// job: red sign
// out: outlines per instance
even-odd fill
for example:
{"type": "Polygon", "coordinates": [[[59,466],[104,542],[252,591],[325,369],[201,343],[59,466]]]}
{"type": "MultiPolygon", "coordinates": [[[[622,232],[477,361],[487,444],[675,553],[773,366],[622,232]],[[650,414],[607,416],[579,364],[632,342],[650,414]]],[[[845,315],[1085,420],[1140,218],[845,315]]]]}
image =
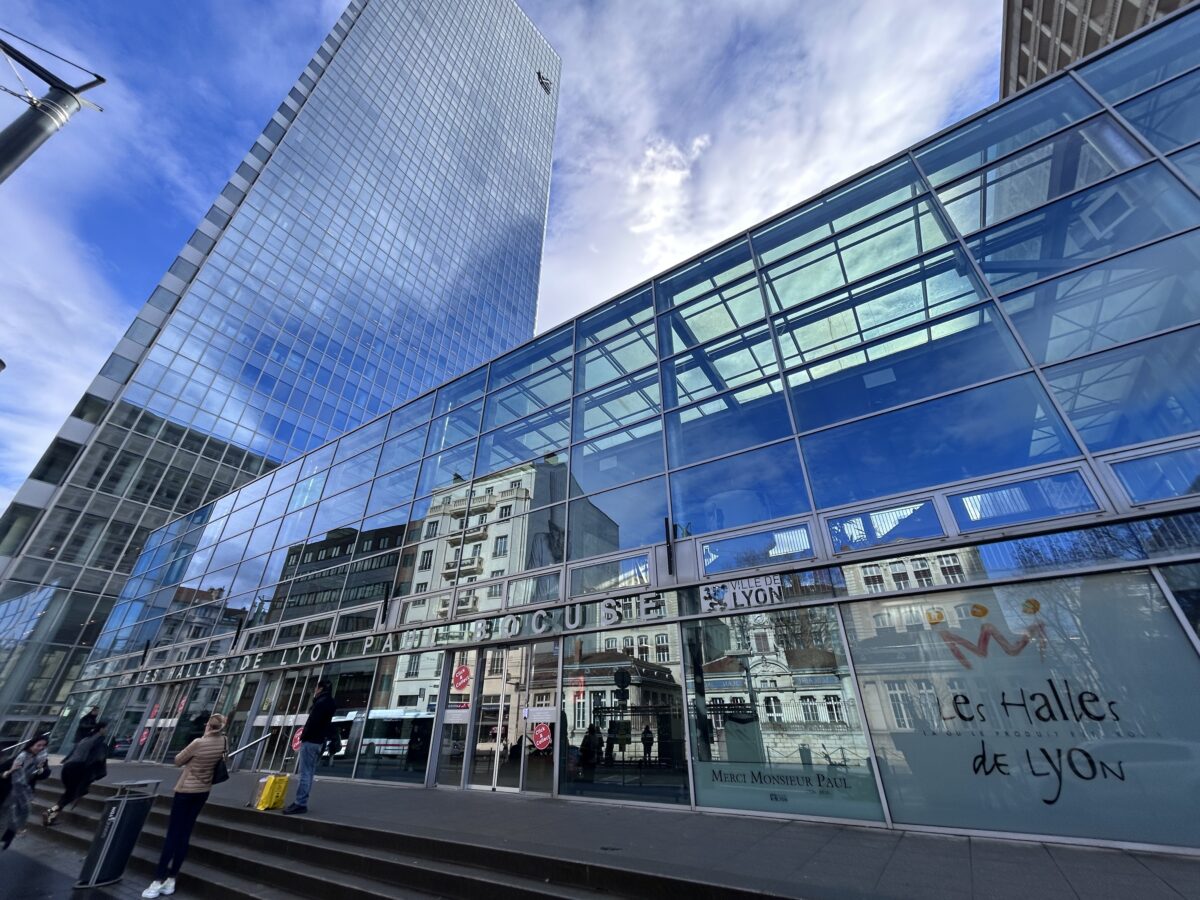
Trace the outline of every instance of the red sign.
{"type": "Polygon", "coordinates": [[[139,737],[138,743],[140,747],[145,744],[150,734],[150,728],[145,728],[139,737]]]}
{"type": "Polygon", "coordinates": [[[470,668],[466,665],[461,665],[456,668],[452,674],[452,687],[457,691],[462,691],[466,689],[470,682],[470,668]]]}
{"type": "Polygon", "coordinates": [[[299,752],[301,744],[301,736],[303,731],[303,727],[297,728],[291,739],[291,748],[295,751],[299,752]]]}
{"type": "Polygon", "coordinates": [[[176,716],[180,715],[184,709],[186,705],[186,697],[180,700],[177,707],[176,716]]]}
{"type": "Polygon", "coordinates": [[[531,734],[532,741],[535,748],[540,751],[545,750],[551,745],[553,738],[550,726],[546,723],[537,723],[533,728],[531,734]]]}
{"type": "Polygon", "coordinates": [[[159,709],[160,708],[158,704],[155,704],[152,709],[149,718],[152,719],[156,719],[158,715],[159,709]]]}

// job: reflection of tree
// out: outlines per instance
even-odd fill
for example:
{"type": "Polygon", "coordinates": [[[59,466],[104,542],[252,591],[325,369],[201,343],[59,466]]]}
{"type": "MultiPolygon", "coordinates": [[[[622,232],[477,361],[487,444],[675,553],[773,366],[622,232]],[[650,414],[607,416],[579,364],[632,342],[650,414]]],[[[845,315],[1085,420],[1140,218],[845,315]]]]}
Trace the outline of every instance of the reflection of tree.
{"type": "Polygon", "coordinates": [[[836,623],[826,608],[810,607],[775,612],[770,616],[776,644],[781,650],[814,648],[831,649],[836,645],[836,623]]]}

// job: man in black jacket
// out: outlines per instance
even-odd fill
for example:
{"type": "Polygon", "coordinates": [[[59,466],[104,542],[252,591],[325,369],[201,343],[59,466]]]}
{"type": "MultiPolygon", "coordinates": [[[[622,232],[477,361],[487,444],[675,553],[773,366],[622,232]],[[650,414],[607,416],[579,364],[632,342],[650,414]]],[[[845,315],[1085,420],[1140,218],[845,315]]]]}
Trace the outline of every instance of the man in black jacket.
{"type": "Polygon", "coordinates": [[[106,777],[107,741],[106,731],[107,723],[102,721],[97,723],[91,734],[78,742],[62,763],[61,776],[65,791],[57,802],[43,813],[43,824],[52,827],[62,809],[86,794],[92,782],[106,777]]]}
{"type": "Polygon", "coordinates": [[[77,731],[76,740],[81,741],[95,733],[100,710],[98,706],[93,706],[81,719],[77,731]]]}
{"type": "Polygon", "coordinates": [[[292,815],[306,813],[309,795],[322,749],[331,733],[331,722],[337,708],[337,702],[332,693],[332,686],[330,680],[322,679],[317,685],[307,719],[302,731],[299,755],[299,767],[298,784],[294,802],[283,810],[284,814],[292,815]]]}

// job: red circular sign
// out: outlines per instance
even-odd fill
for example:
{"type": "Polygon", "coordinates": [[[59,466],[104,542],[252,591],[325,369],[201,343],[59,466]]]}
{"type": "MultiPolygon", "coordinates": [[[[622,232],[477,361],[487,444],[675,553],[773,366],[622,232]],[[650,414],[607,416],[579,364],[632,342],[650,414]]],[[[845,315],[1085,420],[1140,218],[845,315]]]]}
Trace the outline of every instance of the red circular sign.
{"type": "Polygon", "coordinates": [[[291,739],[291,748],[295,751],[300,751],[301,737],[303,731],[303,727],[297,728],[291,739]]]}
{"type": "Polygon", "coordinates": [[[466,665],[461,665],[456,668],[452,674],[452,687],[458,691],[462,691],[466,689],[470,682],[470,668],[466,665]]]}
{"type": "Polygon", "coordinates": [[[145,728],[139,737],[138,743],[140,747],[145,744],[150,734],[150,728],[145,728]]]}
{"type": "Polygon", "coordinates": [[[551,745],[553,737],[550,726],[546,723],[538,723],[532,728],[531,737],[534,746],[539,751],[547,749],[551,745]]]}

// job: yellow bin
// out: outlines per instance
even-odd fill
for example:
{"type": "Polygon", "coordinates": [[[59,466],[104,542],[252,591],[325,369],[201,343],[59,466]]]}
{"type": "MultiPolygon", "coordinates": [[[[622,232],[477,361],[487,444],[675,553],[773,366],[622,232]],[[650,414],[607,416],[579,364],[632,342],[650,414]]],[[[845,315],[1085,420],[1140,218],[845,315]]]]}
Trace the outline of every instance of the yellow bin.
{"type": "Polygon", "coordinates": [[[264,811],[282,808],[284,803],[290,779],[288,774],[273,774],[259,779],[254,799],[252,805],[255,809],[264,811]]]}

